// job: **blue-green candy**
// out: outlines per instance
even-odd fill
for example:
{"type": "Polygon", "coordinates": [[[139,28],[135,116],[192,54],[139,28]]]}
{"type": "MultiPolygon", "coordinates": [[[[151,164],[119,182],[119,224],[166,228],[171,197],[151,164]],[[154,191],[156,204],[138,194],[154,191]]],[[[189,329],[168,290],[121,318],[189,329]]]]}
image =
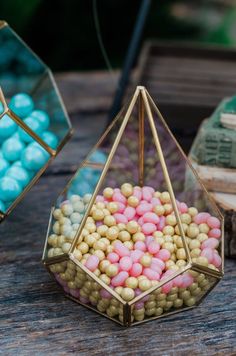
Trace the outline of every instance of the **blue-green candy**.
{"type": "Polygon", "coordinates": [[[49,131],[46,131],[41,134],[41,136],[42,140],[50,146],[51,148],[56,149],[58,144],[58,140],[56,136],[56,135],[49,131]]]}
{"type": "Polygon", "coordinates": [[[8,115],[4,115],[0,120],[0,140],[3,139],[5,139],[9,137],[14,134],[17,129],[17,125],[8,115]]]}
{"type": "MultiPolygon", "coordinates": [[[[33,131],[38,135],[40,135],[42,132],[41,126],[39,122],[39,121],[34,118],[30,116],[24,120],[24,123],[33,131]]],[[[19,136],[21,140],[27,143],[33,142],[34,140],[26,131],[21,128],[18,129],[19,136]]]]}
{"type": "Polygon", "coordinates": [[[39,110],[34,110],[30,115],[30,117],[32,117],[36,119],[40,124],[42,131],[47,130],[50,124],[50,120],[48,115],[45,111],[39,110]]]}
{"type": "Polygon", "coordinates": [[[6,207],[4,203],[0,200],[0,210],[1,212],[5,212],[6,211],[6,207]]]}
{"type": "Polygon", "coordinates": [[[9,163],[6,159],[2,158],[0,158],[0,177],[3,177],[5,174],[9,167],[9,163]]]}
{"type": "Polygon", "coordinates": [[[23,119],[24,118],[26,117],[33,111],[34,107],[34,103],[32,99],[28,94],[24,93],[20,93],[18,94],[17,94],[11,98],[9,106],[12,111],[18,116],[23,119]]]}
{"type": "Polygon", "coordinates": [[[5,176],[13,178],[19,182],[22,188],[25,188],[27,184],[28,184],[30,180],[30,176],[28,172],[25,168],[15,165],[8,169],[5,176]]]}
{"type": "Polygon", "coordinates": [[[29,170],[33,171],[37,171],[43,167],[46,163],[48,160],[50,156],[39,144],[34,142],[26,147],[21,156],[21,160],[23,167],[29,170]]]}
{"type": "Polygon", "coordinates": [[[12,201],[16,199],[20,194],[22,191],[21,185],[14,179],[10,177],[6,177],[6,176],[0,179],[0,200],[2,200],[4,202],[12,201]]]}
{"type": "Polygon", "coordinates": [[[2,148],[3,157],[7,160],[11,162],[13,162],[19,159],[20,159],[22,152],[23,151],[25,147],[24,143],[20,140],[16,138],[9,138],[3,143],[2,148]]]}

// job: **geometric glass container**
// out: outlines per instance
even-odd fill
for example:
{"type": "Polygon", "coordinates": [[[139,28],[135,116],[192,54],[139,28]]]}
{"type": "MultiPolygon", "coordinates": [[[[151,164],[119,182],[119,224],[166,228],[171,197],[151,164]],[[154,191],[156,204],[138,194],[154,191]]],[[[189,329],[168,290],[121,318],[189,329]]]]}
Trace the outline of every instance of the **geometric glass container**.
{"type": "Polygon", "coordinates": [[[197,306],[222,278],[224,265],[223,250],[224,233],[223,228],[223,217],[168,127],[163,117],[145,88],[138,86],[131,100],[125,105],[86,158],[60,195],[51,211],[47,235],[43,255],[43,263],[69,298],[124,326],[130,326],[185,310],[197,306]],[[189,187],[186,183],[190,177],[194,184],[189,187]]]}
{"type": "Polygon", "coordinates": [[[72,133],[72,127],[51,71],[41,60],[18,36],[4,21],[0,21],[0,81],[1,85],[0,92],[0,222],[8,215],[42,174],[67,141],[72,133]]]}

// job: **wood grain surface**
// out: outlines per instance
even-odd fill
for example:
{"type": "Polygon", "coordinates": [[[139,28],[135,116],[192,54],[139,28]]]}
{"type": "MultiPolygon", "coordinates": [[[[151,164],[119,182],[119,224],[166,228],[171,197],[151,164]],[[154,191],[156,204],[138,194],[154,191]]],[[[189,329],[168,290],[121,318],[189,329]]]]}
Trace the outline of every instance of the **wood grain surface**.
{"type": "Polygon", "coordinates": [[[103,126],[114,88],[108,75],[104,73],[95,74],[60,75],[58,79],[76,131],[75,135],[37,184],[0,227],[0,355],[65,355],[96,356],[116,355],[120,356],[165,355],[184,356],[191,355],[236,355],[236,260],[226,260],[225,277],[202,304],[193,310],[127,329],[116,324],[109,320],[66,299],[41,263],[41,258],[46,232],[50,208],[59,193],[88,150],[96,140],[103,126]],[[78,87],[77,94],[73,91],[73,100],[66,94],[72,80],[78,87]],[[76,78],[83,83],[83,89],[78,85],[76,78]],[[84,100],[89,97],[89,101],[85,104],[84,100]]]}

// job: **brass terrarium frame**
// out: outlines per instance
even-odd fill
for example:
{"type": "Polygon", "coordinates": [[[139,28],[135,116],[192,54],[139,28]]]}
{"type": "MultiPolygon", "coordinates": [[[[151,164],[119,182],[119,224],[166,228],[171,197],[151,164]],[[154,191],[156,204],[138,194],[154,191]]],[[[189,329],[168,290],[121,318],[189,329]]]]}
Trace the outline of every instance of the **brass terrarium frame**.
{"type": "MultiPolygon", "coordinates": [[[[6,218],[16,206],[24,197],[26,193],[30,190],[60,151],[72,135],[73,131],[72,126],[65,107],[56,84],[52,72],[30,48],[11,30],[15,37],[24,47],[30,55],[32,57],[42,66],[43,70],[38,81],[34,86],[30,94],[33,95],[41,84],[45,78],[49,78],[52,87],[56,94],[59,104],[64,116],[68,129],[57,148],[55,149],[52,148],[37,135],[29,126],[25,124],[23,120],[18,117],[9,107],[5,98],[2,88],[0,86],[0,101],[3,105],[4,110],[0,115],[0,121],[3,116],[7,114],[13,121],[36,141],[50,156],[48,160],[45,164],[37,173],[31,180],[21,193],[8,208],[5,212],[0,211],[0,222],[6,218]]],[[[0,21],[0,31],[5,28],[10,26],[4,21],[0,21]]]]}
{"type": "MultiPolygon", "coordinates": [[[[102,169],[102,171],[79,227],[74,238],[68,253],[47,258],[47,241],[51,231],[54,207],[52,207],[42,261],[49,272],[54,276],[50,269],[51,265],[67,261],[71,261],[114,297],[123,305],[123,312],[124,318],[123,322],[107,315],[86,304],[82,303],[72,296],[66,293],[67,297],[84,306],[122,325],[128,326],[133,325],[131,318],[131,308],[134,304],[172,280],[178,276],[189,270],[199,272],[216,279],[216,280],[206,293],[200,299],[194,306],[186,306],[174,311],[166,312],[162,315],[158,316],[150,317],[141,321],[134,321],[135,325],[182,311],[187,309],[191,309],[200,303],[206,295],[210,292],[223,276],[224,272],[224,257],[223,253],[224,235],[224,221],[222,215],[211,196],[205,188],[193,167],[168,127],[162,115],[147,91],[144,86],[138,86],[129,104],[126,112],[106,161],[104,165],[90,162],[89,158],[94,151],[99,147],[119,118],[119,113],[90,153],[80,166],[78,171],[84,167],[97,167],[102,169]],[[138,106],[139,140],[138,144],[139,166],[139,183],[142,187],[144,183],[144,114],[146,113],[149,123],[167,187],[176,218],[187,259],[187,265],[180,271],[174,273],[169,277],[165,279],[133,299],[129,302],[124,301],[121,296],[100,280],[94,273],[89,270],[80,262],[75,258],[74,253],[77,244],[81,236],[84,225],[111,164],[112,160],[133,110],[138,101],[138,106]],[[155,123],[152,110],[156,113],[164,126],[176,144],[183,158],[188,164],[192,172],[212,205],[220,218],[222,235],[221,236],[221,254],[222,262],[220,272],[193,262],[190,253],[188,245],[186,241],[184,231],[171,182],[166,164],[155,123]]],[[[69,188],[73,177],[66,186],[61,195],[65,194],[69,188]]]]}

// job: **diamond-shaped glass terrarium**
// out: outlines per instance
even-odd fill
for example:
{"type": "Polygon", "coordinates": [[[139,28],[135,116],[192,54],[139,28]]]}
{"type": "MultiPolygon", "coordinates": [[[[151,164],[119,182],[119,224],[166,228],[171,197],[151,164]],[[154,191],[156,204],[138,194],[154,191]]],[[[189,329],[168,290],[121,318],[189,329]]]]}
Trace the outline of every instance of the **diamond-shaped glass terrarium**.
{"type": "Polygon", "coordinates": [[[0,222],[7,216],[41,175],[66,142],[72,132],[72,128],[51,71],[31,50],[4,21],[0,21],[0,145],[0,222]]]}
{"type": "Polygon", "coordinates": [[[42,261],[69,298],[125,326],[129,326],[194,307],[210,292],[223,275],[223,218],[167,126],[161,114],[144,87],[138,87],[131,100],[121,111],[85,160],[59,197],[55,205],[52,209],[42,261]],[[195,185],[189,190],[185,183],[185,176],[190,174],[195,181],[195,185]]]}

